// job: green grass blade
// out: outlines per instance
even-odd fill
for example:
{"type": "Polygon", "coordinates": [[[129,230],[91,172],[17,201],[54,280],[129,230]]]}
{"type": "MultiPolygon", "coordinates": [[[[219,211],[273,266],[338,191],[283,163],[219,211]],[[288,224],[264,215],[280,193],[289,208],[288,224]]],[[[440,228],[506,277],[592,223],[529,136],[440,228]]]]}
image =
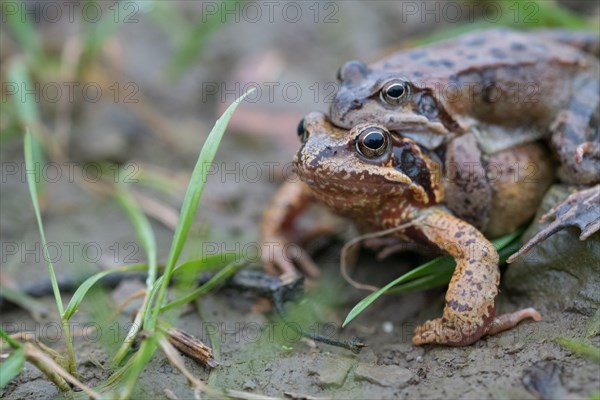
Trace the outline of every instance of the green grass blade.
{"type": "Polygon", "coordinates": [[[4,360],[0,365],[1,370],[0,373],[0,389],[4,388],[11,381],[20,374],[24,367],[25,357],[25,353],[22,344],[9,336],[4,330],[0,328],[0,338],[8,343],[14,350],[7,359],[4,360]]]}
{"type": "Polygon", "coordinates": [[[216,122],[213,128],[205,141],[194,169],[191,178],[183,203],[178,222],[167,259],[164,276],[165,278],[161,283],[156,296],[156,304],[151,313],[149,330],[154,330],[158,316],[159,311],[166,297],[166,290],[176,263],[181,253],[198,207],[199,201],[204,189],[208,173],[208,167],[213,161],[222,138],[228,124],[236,108],[246,96],[253,92],[254,87],[231,104],[220,118],[216,122]]]}
{"type": "MultiPolygon", "coordinates": [[[[404,274],[378,290],[370,294],[354,306],[347,316],[342,326],[344,327],[376,300],[383,295],[387,293],[399,293],[411,290],[423,290],[447,284],[451,277],[456,264],[452,257],[448,256],[442,256],[428,262],[404,274]],[[393,287],[403,284],[402,286],[395,288],[393,287]]],[[[518,241],[526,228],[521,228],[516,231],[492,241],[499,253],[501,263],[505,261],[510,255],[519,248],[518,241]]]]}
{"type": "Polygon", "coordinates": [[[14,84],[19,88],[18,93],[12,96],[15,112],[18,119],[24,126],[33,125],[39,123],[40,119],[39,111],[37,107],[35,94],[25,95],[22,89],[32,90],[34,87],[29,76],[27,65],[23,60],[17,59],[9,64],[7,72],[7,83],[14,84]]]}
{"type": "Polygon", "coordinates": [[[47,314],[48,310],[45,303],[37,299],[32,297],[20,290],[0,285],[0,292],[2,293],[2,297],[24,309],[28,311],[32,315],[34,319],[39,320],[42,316],[47,314]]]}
{"type": "MultiPolygon", "coordinates": [[[[111,6],[113,13],[111,17],[104,17],[97,21],[83,21],[82,26],[84,31],[83,48],[80,68],[84,68],[90,62],[97,60],[103,45],[110,36],[120,27],[122,22],[127,19],[125,15],[127,13],[122,7],[121,3],[113,3],[113,6],[111,6]]],[[[96,3],[98,8],[101,8],[101,2],[93,0],[88,0],[88,3],[96,3]]]]}
{"type": "Polygon", "coordinates": [[[0,389],[4,388],[10,382],[21,373],[24,367],[25,359],[25,350],[21,347],[12,351],[8,358],[2,361],[1,367],[0,380],[0,389]]]}
{"type": "Polygon", "coordinates": [[[434,274],[432,274],[420,277],[388,290],[385,294],[396,294],[414,291],[427,290],[436,287],[447,285],[451,278],[454,270],[454,265],[448,268],[447,266],[443,265],[441,269],[434,274]]]}
{"type": "Polygon", "coordinates": [[[148,266],[136,264],[137,265],[131,265],[115,268],[105,271],[100,272],[88,278],[77,288],[63,314],[62,318],[69,320],[74,315],[85,296],[92,286],[105,277],[111,274],[116,273],[139,271],[145,270],[148,266]]]}
{"type": "Polygon", "coordinates": [[[22,347],[21,343],[11,337],[7,333],[4,329],[0,328],[0,338],[5,341],[12,347],[15,349],[21,348],[22,347]]]}
{"type": "Polygon", "coordinates": [[[31,22],[31,18],[27,17],[24,18],[22,13],[20,11],[10,12],[9,7],[27,7],[24,3],[8,2],[3,5],[3,19],[5,18],[8,25],[15,36],[19,44],[27,55],[37,58],[41,55],[41,48],[38,35],[34,27],[31,22]]]}
{"type": "MultiPolygon", "coordinates": [[[[136,383],[140,375],[147,365],[156,351],[159,339],[157,336],[148,336],[142,343],[139,349],[133,357],[133,361],[128,368],[124,370],[125,373],[123,379],[124,386],[119,397],[124,399],[128,399],[132,398],[132,394],[136,383]]],[[[156,334],[160,336],[160,333],[156,334]]]]}
{"type": "MultiPolygon", "coordinates": [[[[403,282],[408,280],[407,276],[413,271],[407,273],[392,281],[383,287],[376,291],[370,294],[359,302],[353,308],[348,314],[342,326],[343,328],[377,299],[387,292],[391,288],[403,282]]],[[[417,269],[425,267],[428,263],[417,269]]]]}
{"type": "MultiPolygon", "coordinates": [[[[114,390],[117,386],[127,375],[131,369],[136,360],[136,354],[126,360],[124,364],[116,369],[112,373],[107,379],[103,381],[93,388],[95,391],[102,392],[108,392],[114,390]]],[[[104,393],[106,399],[112,399],[117,397],[115,396],[111,396],[111,393],[104,393]]]]}
{"type": "Polygon", "coordinates": [[[526,227],[522,227],[509,234],[503,236],[496,239],[492,240],[492,243],[498,251],[505,249],[509,245],[514,243],[518,241],[526,230],[526,227]]]}
{"type": "Polygon", "coordinates": [[[179,270],[184,271],[188,268],[201,267],[205,265],[210,268],[210,263],[187,263],[184,269],[175,267],[184,245],[198,207],[199,201],[203,192],[208,173],[208,167],[214,159],[217,150],[226,128],[236,108],[246,96],[252,93],[255,89],[251,89],[235,101],[216,122],[205,142],[193,171],[182,205],[179,218],[168,255],[164,274],[156,280],[149,294],[143,327],[148,331],[149,335],[135,355],[135,360],[128,369],[127,375],[118,381],[124,380],[124,391],[122,395],[126,397],[130,396],[140,374],[156,350],[158,341],[156,328],[161,307],[165,301],[168,285],[175,271],[179,270]]]}
{"type": "Polygon", "coordinates": [[[600,364],[600,348],[593,345],[593,344],[582,339],[572,339],[563,337],[559,337],[555,339],[561,346],[567,349],[580,357],[584,357],[589,359],[599,364],[600,364]]]}
{"type": "MultiPolygon", "coordinates": [[[[227,253],[225,254],[216,254],[188,261],[175,268],[173,276],[177,277],[181,275],[188,274],[197,275],[201,273],[218,270],[225,265],[234,261],[240,257],[234,253],[227,253]]],[[[152,304],[152,301],[155,297],[165,278],[164,275],[157,279],[150,293],[148,304],[152,304]]],[[[149,325],[149,318],[150,314],[146,312],[146,319],[144,322],[144,326],[149,325]]]]}
{"type": "MultiPolygon", "coordinates": [[[[223,27],[223,21],[218,14],[206,14],[201,21],[196,21],[191,28],[186,29],[186,35],[181,38],[182,42],[172,57],[167,69],[168,73],[171,78],[179,78],[183,72],[195,62],[198,56],[202,52],[205,42],[214,32],[223,27]]],[[[217,9],[221,9],[221,7],[232,7],[233,10],[239,6],[240,0],[222,0],[220,4],[216,5],[217,9]]],[[[157,13],[156,15],[166,21],[162,15],[157,13]]],[[[176,17],[186,23],[185,18],[176,17]]],[[[169,27],[170,31],[174,28],[169,27]]]]}
{"type": "Polygon", "coordinates": [[[153,297],[151,297],[151,291],[156,280],[157,272],[157,253],[155,236],[149,221],[133,199],[125,184],[119,180],[116,189],[116,199],[128,216],[136,233],[137,238],[145,252],[148,263],[148,275],[146,281],[146,294],[141,307],[138,311],[124,341],[113,358],[113,364],[119,365],[129,350],[132,342],[138,334],[147,311],[146,306],[153,297]]]}
{"type": "MultiPolygon", "coordinates": [[[[9,64],[7,72],[7,85],[17,85],[18,89],[18,93],[12,96],[12,104],[14,108],[14,113],[22,129],[26,131],[30,130],[37,132],[40,125],[40,115],[34,95],[23,96],[23,87],[31,91],[33,85],[29,76],[27,65],[23,60],[17,59],[9,64]]],[[[32,158],[32,163],[28,166],[28,170],[36,169],[35,181],[38,199],[44,194],[44,182],[38,173],[45,163],[44,151],[42,145],[36,136],[31,136],[30,143],[32,158]]]]}
{"type": "Polygon", "coordinates": [[[239,261],[227,265],[216,274],[207,282],[195,290],[184,296],[169,303],[161,308],[161,312],[177,307],[195,300],[195,299],[208,293],[224,281],[226,280],[242,268],[247,265],[247,261],[239,261]]]}
{"type": "Polygon", "coordinates": [[[515,0],[504,2],[498,2],[498,18],[493,18],[490,14],[490,18],[480,19],[471,23],[461,24],[435,32],[414,42],[421,45],[431,43],[450,38],[472,31],[502,27],[508,27],[520,29],[535,29],[551,27],[592,30],[597,28],[591,21],[584,18],[552,1],[530,0],[515,0]]]}
{"type": "Polygon", "coordinates": [[[239,254],[231,252],[232,253],[223,253],[213,254],[196,259],[189,260],[178,266],[175,270],[175,274],[188,273],[190,272],[197,273],[218,270],[224,266],[233,262],[240,258],[239,254]]]}
{"type": "Polygon", "coordinates": [[[157,272],[157,253],[155,236],[150,223],[145,215],[134,201],[131,195],[123,183],[117,183],[116,198],[117,200],[128,216],[132,224],[140,243],[146,254],[148,265],[148,276],[146,282],[147,289],[150,289],[156,280],[157,272]]]}
{"type": "Polygon", "coordinates": [[[60,315],[64,314],[63,305],[53,265],[49,256],[47,247],[47,243],[43,226],[39,207],[37,187],[36,182],[42,179],[41,178],[39,173],[41,168],[34,168],[34,152],[33,137],[28,131],[25,135],[24,142],[25,164],[28,172],[26,175],[28,185],[40,235],[44,252],[43,254],[47,262],[47,266],[58,311],[60,315]]]}

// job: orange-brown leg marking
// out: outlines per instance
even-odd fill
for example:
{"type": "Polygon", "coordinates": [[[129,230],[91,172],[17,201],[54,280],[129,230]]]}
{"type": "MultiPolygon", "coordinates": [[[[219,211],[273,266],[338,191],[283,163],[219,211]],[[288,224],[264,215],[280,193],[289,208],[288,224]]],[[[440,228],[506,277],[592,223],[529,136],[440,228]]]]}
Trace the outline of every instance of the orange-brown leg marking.
{"type": "MultiPolygon", "coordinates": [[[[455,258],[457,265],[445,297],[445,305],[442,317],[427,322],[416,328],[412,343],[419,345],[434,343],[456,346],[462,346],[470,344],[487,334],[499,332],[500,330],[489,331],[494,326],[495,312],[495,300],[498,293],[499,278],[498,255],[494,247],[476,228],[440,209],[435,209],[427,215],[420,228],[423,234],[432,242],[455,258]]],[[[522,312],[499,317],[498,327],[508,328],[522,319],[532,315],[531,311],[523,310],[522,312]]]]}

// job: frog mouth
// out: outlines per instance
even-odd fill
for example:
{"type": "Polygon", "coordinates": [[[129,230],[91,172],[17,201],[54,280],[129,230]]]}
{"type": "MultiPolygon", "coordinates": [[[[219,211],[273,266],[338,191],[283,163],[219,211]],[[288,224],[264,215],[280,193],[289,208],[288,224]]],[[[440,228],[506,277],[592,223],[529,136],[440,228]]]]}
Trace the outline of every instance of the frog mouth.
{"type": "Polygon", "coordinates": [[[423,116],[415,115],[406,113],[408,114],[400,114],[400,116],[392,116],[389,118],[390,122],[388,125],[389,129],[405,131],[411,131],[416,133],[445,134],[449,133],[446,127],[440,121],[431,121],[423,116]]]}

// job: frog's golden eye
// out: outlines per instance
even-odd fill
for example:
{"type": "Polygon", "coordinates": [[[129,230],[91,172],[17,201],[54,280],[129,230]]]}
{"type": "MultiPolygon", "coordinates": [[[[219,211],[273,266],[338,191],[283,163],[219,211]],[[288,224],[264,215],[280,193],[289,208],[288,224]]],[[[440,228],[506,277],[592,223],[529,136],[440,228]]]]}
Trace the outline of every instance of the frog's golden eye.
{"type": "Polygon", "coordinates": [[[399,104],[407,98],[410,93],[410,88],[407,82],[398,79],[394,79],[384,84],[380,92],[380,96],[383,102],[391,105],[395,105],[399,104]]]}
{"type": "Polygon", "coordinates": [[[384,129],[377,127],[368,127],[361,131],[356,140],[356,147],[359,153],[368,158],[375,158],[380,156],[385,153],[388,148],[389,138],[389,133],[384,129]]]}
{"type": "Polygon", "coordinates": [[[304,124],[304,119],[302,119],[299,123],[297,127],[297,134],[302,144],[307,142],[309,135],[308,129],[307,131],[304,124]]]}

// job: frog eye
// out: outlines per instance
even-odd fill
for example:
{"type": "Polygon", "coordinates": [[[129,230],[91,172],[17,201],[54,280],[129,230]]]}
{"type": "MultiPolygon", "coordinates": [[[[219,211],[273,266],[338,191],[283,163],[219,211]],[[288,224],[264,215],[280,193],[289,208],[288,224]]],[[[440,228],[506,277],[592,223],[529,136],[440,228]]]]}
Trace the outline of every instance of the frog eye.
{"type": "Polygon", "coordinates": [[[380,96],[383,101],[388,104],[392,105],[396,105],[401,103],[410,93],[410,88],[407,82],[401,80],[395,79],[386,83],[382,88],[380,92],[380,96]]]}
{"type": "Polygon", "coordinates": [[[374,158],[383,155],[388,147],[389,138],[388,140],[389,133],[384,129],[377,127],[370,127],[362,130],[358,136],[356,142],[356,147],[359,153],[368,158],[374,158]]]}
{"type": "Polygon", "coordinates": [[[305,127],[304,123],[304,119],[302,119],[299,123],[297,127],[297,134],[301,142],[302,143],[306,143],[307,139],[308,141],[309,134],[308,130],[305,127]]]}

